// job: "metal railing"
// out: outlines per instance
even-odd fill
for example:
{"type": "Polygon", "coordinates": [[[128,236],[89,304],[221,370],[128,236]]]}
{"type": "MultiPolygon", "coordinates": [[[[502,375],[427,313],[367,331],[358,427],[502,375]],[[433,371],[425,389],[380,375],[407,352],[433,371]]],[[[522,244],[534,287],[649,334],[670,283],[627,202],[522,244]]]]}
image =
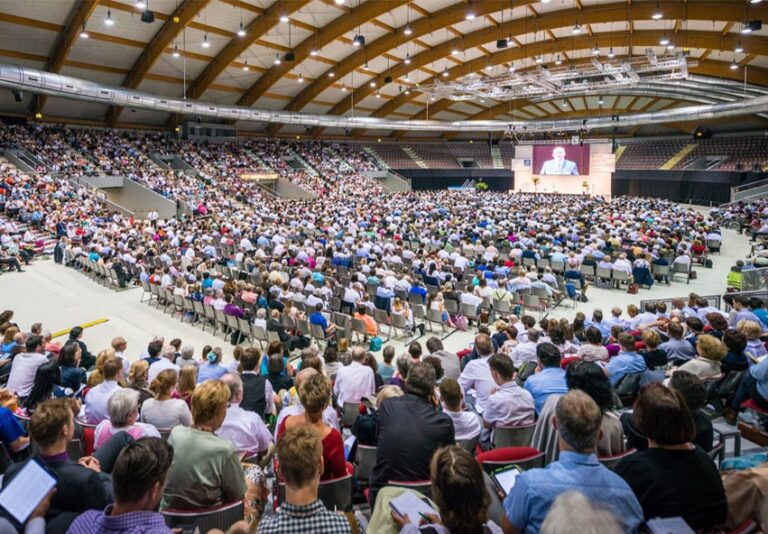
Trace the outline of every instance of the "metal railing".
{"type": "Polygon", "coordinates": [[[730,198],[731,202],[735,202],[753,197],[762,194],[768,193],[768,179],[764,179],[731,188],[731,193],[730,198]]]}
{"type": "MultiPolygon", "coordinates": [[[[687,303],[688,296],[682,296],[676,298],[654,299],[642,300],[640,303],[640,310],[645,311],[647,305],[662,302],[667,305],[667,310],[669,311],[673,309],[672,302],[675,300],[682,300],[687,303]]],[[[708,305],[720,309],[722,301],[722,295],[707,295],[698,297],[707,300],[708,305]]]]}
{"type": "Polygon", "coordinates": [[[745,292],[761,290],[768,290],[768,267],[761,267],[763,268],[758,268],[742,270],[742,278],[741,291],[745,292]]]}

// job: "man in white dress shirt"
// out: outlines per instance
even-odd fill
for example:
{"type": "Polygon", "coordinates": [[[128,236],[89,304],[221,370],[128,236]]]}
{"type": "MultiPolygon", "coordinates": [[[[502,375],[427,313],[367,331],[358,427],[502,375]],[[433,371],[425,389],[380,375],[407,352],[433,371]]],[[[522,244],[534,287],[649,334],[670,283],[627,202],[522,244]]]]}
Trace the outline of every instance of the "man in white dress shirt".
{"type": "Polygon", "coordinates": [[[33,387],[36,374],[38,369],[49,361],[47,357],[43,354],[44,350],[43,338],[38,335],[32,335],[27,338],[25,346],[25,352],[15,356],[11,364],[11,369],[6,388],[15,393],[22,398],[27,397],[30,393],[33,387]]]}
{"type": "Polygon", "coordinates": [[[475,412],[462,410],[462,405],[464,398],[460,387],[457,381],[450,378],[445,378],[439,383],[440,395],[444,413],[452,419],[454,426],[456,441],[470,440],[480,435],[483,427],[482,422],[482,418],[475,412]]]}
{"type": "Polygon", "coordinates": [[[230,389],[231,393],[229,403],[224,421],[216,433],[220,437],[232,443],[238,452],[244,452],[250,455],[258,453],[263,455],[268,450],[272,437],[267,427],[261,417],[255,413],[241,408],[240,404],[243,398],[243,384],[241,379],[237,374],[227,373],[220,378],[230,389]]]}
{"type": "Polygon", "coordinates": [[[473,409],[478,413],[482,414],[491,392],[496,386],[491,375],[491,371],[487,361],[493,353],[493,348],[491,340],[489,336],[485,334],[480,334],[475,337],[475,349],[479,357],[468,362],[461,374],[458,381],[464,392],[465,396],[473,391],[474,397],[465,397],[468,408],[473,409]]]}
{"type": "MultiPolygon", "coordinates": [[[[537,360],[536,351],[540,335],[540,332],[534,328],[531,328],[526,331],[525,341],[520,343],[511,351],[510,356],[513,365],[518,369],[526,362],[534,362],[537,360]]],[[[521,338],[518,334],[518,340],[521,338]]]]}
{"type": "Polygon", "coordinates": [[[160,372],[167,369],[171,369],[178,375],[180,368],[179,366],[173,363],[175,352],[175,348],[170,345],[163,347],[160,358],[158,361],[151,364],[148,370],[148,384],[151,384],[160,372]]]}
{"type": "Polygon", "coordinates": [[[348,402],[353,403],[359,403],[361,398],[370,395],[374,395],[376,390],[373,370],[369,367],[362,364],[366,352],[363,347],[354,347],[351,352],[352,361],[350,365],[343,367],[338,370],[333,391],[337,398],[337,406],[343,408],[344,404],[348,402]]]}
{"type": "MultiPolygon", "coordinates": [[[[492,429],[497,426],[521,426],[535,423],[535,405],[533,397],[530,392],[518,385],[515,379],[515,369],[509,357],[498,352],[489,358],[488,362],[494,382],[499,387],[489,396],[483,416],[483,424],[486,429],[492,429]]],[[[484,432],[481,438],[481,446],[485,449],[489,448],[492,437],[491,432],[484,432]]]]}
{"type": "Polygon", "coordinates": [[[90,390],[85,397],[82,413],[87,424],[95,425],[99,423],[103,420],[109,418],[108,403],[109,399],[113,393],[121,388],[118,382],[123,379],[122,368],[122,360],[113,356],[104,363],[103,370],[104,381],[90,390]]]}

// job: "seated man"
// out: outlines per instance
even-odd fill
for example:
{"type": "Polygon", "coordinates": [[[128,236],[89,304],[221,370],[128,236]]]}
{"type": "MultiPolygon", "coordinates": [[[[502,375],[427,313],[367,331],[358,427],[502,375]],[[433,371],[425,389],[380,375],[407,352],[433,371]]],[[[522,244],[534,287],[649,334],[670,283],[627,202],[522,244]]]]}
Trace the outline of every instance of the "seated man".
{"type": "MultiPolygon", "coordinates": [[[[488,363],[491,370],[491,374],[497,388],[489,397],[483,415],[483,424],[486,429],[492,429],[496,426],[521,426],[535,423],[535,409],[534,400],[531,393],[519,386],[515,378],[515,370],[511,360],[506,354],[497,353],[489,358],[488,363]]],[[[482,446],[486,448],[490,445],[491,437],[491,432],[485,432],[482,446]]]]}
{"type": "Polygon", "coordinates": [[[337,372],[333,391],[337,399],[337,406],[342,409],[345,403],[359,403],[362,398],[371,395],[375,395],[376,390],[374,373],[371,368],[363,364],[365,358],[366,352],[363,347],[354,347],[351,352],[352,362],[347,366],[340,368],[337,372]]]}
{"type": "Polygon", "coordinates": [[[266,377],[259,375],[257,368],[259,363],[260,355],[256,348],[250,347],[244,350],[240,362],[243,370],[241,374],[241,378],[243,385],[243,396],[240,406],[242,409],[253,412],[263,418],[275,413],[275,394],[270,382],[266,377]]]}
{"type": "Polygon", "coordinates": [[[122,369],[122,361],[116,357],[111,357],[104,364],[102,372],[104,377],[104,382],[89,390],[84,400],[83,412],[85,417],[85,422],[89,424],[96,425],[102,421],[109,418],[108,403],[109,399],[113,393],[121,388],[119,382],[123,380],[122,369]]]}
{"type": "Polygon", "coordinates": [[[595,453],[602,417],[601,410],[590,396],[579,390],[573,390],[560,398],[556,405],[555,424],[557,429],[560,453],[559,460],[551,463],[545,469],[535,468],[521,473],[504,501],[505,516],[502,527],[506,533],[535,533],[541,531],[541,526],[552,504],[559,495],[573,489],[596,502],[601,502],[612,511],[621,524],[621,533],[635,533],[643,520],[643,510],[628,484],[617,475],[599,463],[595,453]]]}
{"type": "Polygon", "coordinates": [[[227,373],[220,379],[230,388],[230,398],[225,418],[221,426],[216,432],[218,436],[230,442],[239,453],[245,453],[249,455],[266,453],[272,439],[269,431],[261,417],[255,413],[243,409],[240,405],[243,398],[243,382],[237,374],[227,373]]]}
{"type": "Polygon", "coordinates": [[[460,387],[456,380],[449,378],[444,378],[440,383],[440,394],[444,414],[448,415],[452,420],[454,425],[456,441],[470,440],[480,435],[482,428],[482,419],[477,413],[461,409],[464,397],[460,387]]]}
{"type": "Polygon", "coordinates": [[[22,399],[29,395],[33,387],[37,371],[40,367],[48,362],[48,358],[43,354],[44,350],[43,338],[38,335],[32,335],[27,338],[25,346],[26,351],[15,356],[12,361],[11,366],[10,373],[7,384],[7,389],[15,393],[22,399]]]}
{"type": "Polygon", "coordinates": [[[439,404],[434,389],[436,381],[434,367],[424,361],[410,365],[406,381],[406,394],[399,397],[387,398],[379,407],[379,433],[377,449],[377,456],[370,485],[371,489],[370,502],[375,503],[377,491],[392,481],[417,481],[430,479],[430,464],[433,454],[438,448],[455,443],[454,428],[451,418],[438,410],[439,404]]]}
{"type": "Polygon", "coordinates": [[[285,501],[275,514],[263,516],[256,532],[260,534],[282,534],[288,532],[309,532],[333,534],[352,534],[352,528],[345,517],[328,510],[318,498],[318,492],[321,475],[324,471],[323,450],[320,438],[314,430],[307,426],[303,425],[288,429],[277,445],[277,452],[280,476],[285,482],[286,490],[285,501]]]}
{"type": "Polygon", "coordinates": [[[126,446],[117,458],[112,474],[113,490],[116,501],[102,510],[90,510],[78,516],[67,531],[72,534],[90,534],[124,532],[127,525],[141,525],[141,531],[156,534],[171,534],[173,531],[165,525],[164,516],[157,511],[167,476],[173,457],[173,449],[166,441],[156,438],[142,438],[126,446]]]}
{"type": "Polygon", "coordinates": [[[322,313],[323,309],[323,305],[322,302],[315,305],[314,312],[310,314],[309,319],[310,324],[317,325],[321,327],[325,338],[332,338],[335,334],[337,328],[334,323],[329,323],[322,313]]]}
{"type": "Polygon", "coordinates": [[[30,443],[30,439],[26,432],[12,412],[8,408],[0,407],[0,440],[12,458],[18,453],[27,449],[30,443]]]}
{"type": "Polygon", "coordinates": [[[613,358],[605,365],[604,370],[612,386],[615,388],[626,375],[643,372],[647,369],[644,359],[635,350],[635,341],[633,336],[625,332],[618,335],[618,340],[621,350],[618,355],[613,358]]]}
{"type": "Polygon", "coordinates": [[[565,394],[568,390],[565,378],[566,371],[560,368],[561,355],[559,349],[554,345],[550,343],[541,343],[536,348],[538,364],[535,373],[527,378],[524,384],[524,388],[532,395],[535,403],[536,413],[540,413],[542,408],[550,394],[565,394]]]}
{"type": "MultiPolygon", "coordinates": [[[[83,457],[77,463],[70,460],[67,453],[67,446],[74,436],[75,429],[73,409],[75,405],[71,399],[57,399],[43,402],[37,408],[30,420],[29,429],[32,439],[39,448],[38,458],[58,476],[57,490],[53,495],[50,508],[46,517],[48,532],[65,532],[77,515],[91,509],[103,510],[112,501],[111,478],[101,472],[99,461],[92,457],[83,457]]],[[[26,463],[12,464],[5,473],[4,484],[10,482],[26,463]]]]}

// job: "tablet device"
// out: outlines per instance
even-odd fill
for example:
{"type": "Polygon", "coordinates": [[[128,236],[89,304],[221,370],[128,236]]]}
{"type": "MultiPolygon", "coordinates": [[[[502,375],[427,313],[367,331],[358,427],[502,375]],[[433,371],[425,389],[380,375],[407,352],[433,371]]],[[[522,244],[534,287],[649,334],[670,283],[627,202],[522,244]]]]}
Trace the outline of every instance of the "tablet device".
{"type": "Polygon", "coordinates": [[[0,494],[0,507],[5,510],[10,518],[16,522],[18,526],[23,525],[41,502],[57,484],[58,476],[36,458],[31,458],[9,483],[4,485],[0,494]]]}
{"type": "Polygon", "coordinates": [[[491,474],[491,478],[499,490],[501,490],[505,496],[508,495],[511,490],[514,486],[517,478],[521,471],[516,465],[511,465],[496,470],[491,474]]]}

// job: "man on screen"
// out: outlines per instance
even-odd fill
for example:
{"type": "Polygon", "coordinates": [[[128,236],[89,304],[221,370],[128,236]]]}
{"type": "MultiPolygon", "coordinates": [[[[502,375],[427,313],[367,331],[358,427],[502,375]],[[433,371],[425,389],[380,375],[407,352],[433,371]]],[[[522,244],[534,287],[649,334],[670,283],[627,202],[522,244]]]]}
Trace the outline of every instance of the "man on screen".
{"type": "Polygon", "coordinates": [[[541,168],[540,175],[578,175],[579,173],[576,162],[565,159],[566,154],[565,149],[561,146],[556,146],[553,150],[552,159],[544,162],[541,168]]]}

